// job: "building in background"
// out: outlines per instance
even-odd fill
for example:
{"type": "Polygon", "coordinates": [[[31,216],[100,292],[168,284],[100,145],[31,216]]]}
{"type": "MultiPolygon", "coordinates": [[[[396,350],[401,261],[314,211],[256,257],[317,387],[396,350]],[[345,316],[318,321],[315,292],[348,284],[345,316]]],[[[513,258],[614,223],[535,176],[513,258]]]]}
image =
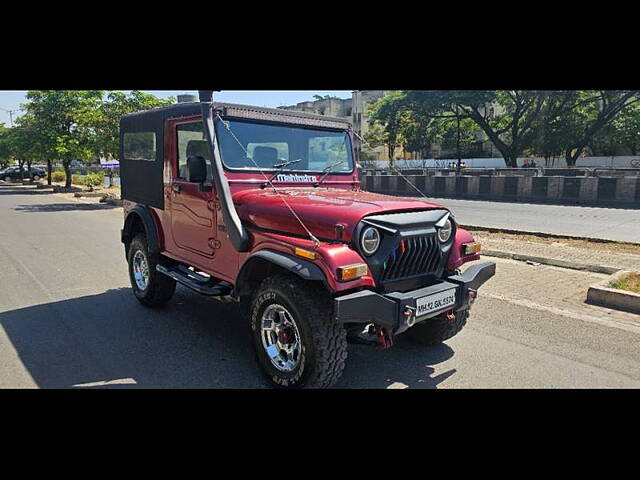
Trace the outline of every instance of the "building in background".
{"type": "MultiPolygon", "coordinates": [[[[355,132],[363,138],[370,129],[370,109],[371,105],[393,91],[377,90],[354,90],[351,98],[345,99],[327,97],[313,101],[302,102],[295,105],[278,107],[287,110],[293,110],[347,119],[351,122],[355,132]]],[[[422,155],[417,152],[407,152],[400,146],[396,147],[394,155],[395,160],[414,160],[424,158],[455,158],[458,152],[444,149],[441,145],[435,144],[430,150],[422,155]]],[[[476,132],[476,143],[474,147],[474,155],[491,156],[498,152],[481,129],[476,132]]],[[[362,147],[360,140],[356,139],[356,149],[358,153],[364,150],[368,159],[375,161],[389,160],[389,150],[387,146],[382,146],[375,148],[362,147]]],[[[492,116],[498,113],[499,105],[490,104],[485,106],[488,115],[492,116]]]]}

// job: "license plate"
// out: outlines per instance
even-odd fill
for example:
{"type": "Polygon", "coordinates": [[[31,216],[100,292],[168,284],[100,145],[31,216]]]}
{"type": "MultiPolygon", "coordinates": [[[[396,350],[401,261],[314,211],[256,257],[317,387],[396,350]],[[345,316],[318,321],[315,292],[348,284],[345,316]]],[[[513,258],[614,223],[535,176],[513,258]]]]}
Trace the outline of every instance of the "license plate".
{"type": "Polygon", "coordinates": [[[416,304],[416,317],[419,317],[454,306],[456,302],[456,289],[452,289],[417,299],[416,304]]]}

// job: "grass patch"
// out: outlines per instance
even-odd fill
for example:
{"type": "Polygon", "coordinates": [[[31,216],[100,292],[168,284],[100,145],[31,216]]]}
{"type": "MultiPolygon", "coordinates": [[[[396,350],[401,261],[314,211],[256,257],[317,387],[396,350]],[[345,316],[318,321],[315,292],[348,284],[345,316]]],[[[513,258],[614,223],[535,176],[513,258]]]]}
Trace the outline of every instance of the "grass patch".
{"type": "Polygon", "coordinates": [[[628,291],[640,294],[640,273],[632,273],[618,280],[611,283],[611,287],[617,289],[628,291]]]}

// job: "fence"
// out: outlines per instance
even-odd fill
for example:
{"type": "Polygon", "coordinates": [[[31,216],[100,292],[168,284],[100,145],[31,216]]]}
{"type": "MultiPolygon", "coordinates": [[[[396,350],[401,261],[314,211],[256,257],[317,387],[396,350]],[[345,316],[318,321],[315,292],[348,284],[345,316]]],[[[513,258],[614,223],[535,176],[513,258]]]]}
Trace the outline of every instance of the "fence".
{"type": "MultiPolygon", "coordinates": [[[[640,176],[618,177],[579,177],[557,176],[472,176],[468,175],[450,176],[405,175],[406,179],[427,196],[483,200],[494,200],[518,202],[575,204],[602,206],[614,206],[630,208],[640,208],[640,176]]],[[[401,196],[416,196],[417,192],[402,177],[393,175],[367,175],[362,178],[364,190],[380,193],[401,196]]]]}

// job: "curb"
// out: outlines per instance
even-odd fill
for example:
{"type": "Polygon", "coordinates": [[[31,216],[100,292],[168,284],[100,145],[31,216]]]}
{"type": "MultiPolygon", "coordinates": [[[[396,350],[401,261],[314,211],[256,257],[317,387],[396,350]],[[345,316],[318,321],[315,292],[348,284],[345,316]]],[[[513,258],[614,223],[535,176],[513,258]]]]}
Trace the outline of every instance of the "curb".
{"type": "Polygon", "coordinates": [[[607,279],[590,287],[587,294],[587,303],[602,306],[609,308],[640,314],[640,294],[616,289],[610,287],[611,282],[624,276],[631,273],[630,271],[620,271],[607,279]]]}
{"type": "Polygon", "coordinates": [[[619,268],[587,264],[583,264],[576,262],[519,254],[511,252],[507,252],[492,250],[484,250],[480,253],[485,256],[509,259],[520,261],[528,261],[551,266],[570,269],[610,275],[617,274],[620,270],[619,268]]]}

